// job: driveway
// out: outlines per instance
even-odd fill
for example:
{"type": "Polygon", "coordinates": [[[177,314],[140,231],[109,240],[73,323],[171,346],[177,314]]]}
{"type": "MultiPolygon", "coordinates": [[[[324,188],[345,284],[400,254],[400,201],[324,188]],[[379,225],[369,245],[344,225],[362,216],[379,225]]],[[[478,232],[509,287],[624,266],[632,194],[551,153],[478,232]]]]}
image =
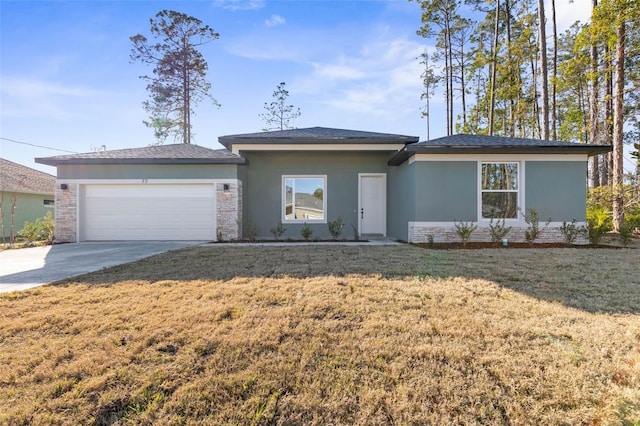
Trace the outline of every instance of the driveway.
{"type": "Polygon", "coordinates": [[[63,244],[22,249],[11,249],[0,252],[0,293],[27,289],[101,269],[137,260],[164,252],[202,243],[193,241],[148,241],[146,242],[90,242],[63,244]]]}

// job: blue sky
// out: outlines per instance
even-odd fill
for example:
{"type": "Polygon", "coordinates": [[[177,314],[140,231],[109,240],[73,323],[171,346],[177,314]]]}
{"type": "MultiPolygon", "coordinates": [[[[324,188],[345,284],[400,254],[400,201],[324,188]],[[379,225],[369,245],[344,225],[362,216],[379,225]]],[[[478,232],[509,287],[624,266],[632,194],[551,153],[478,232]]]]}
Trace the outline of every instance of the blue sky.
{"type": "MultiPolygon", "coordinates": [[[[103,145],[110,149],[147,146],[154,141],[152,132],[141,123],[147,117],[140,103],[147,99],[145,84],[138,76],[152,72],[145,65],[129,63],[130,36],[140,33],[149,35],[149,19],[162,9],[172,9],[197,17],[221,34],[220,39],[200,48],[208,63],[213,95],[222,105],[219,109],[202,102],[193,121],[196,144],[212,148],[221,148],[216,139],[223,135],[260,131],[262,127],[259,117],[278,83],[285,82],[290,94],[289,101],[301,109],[302,115],[294,123],[298,128],[320,126],[403,134],[426,138],[426,123],[420,116],[421,70],[417,57],[426,49],[432,51],[432,42],[416,36],[421,14],[417,4],[406,0],[350,1],[309,0],[224,0],[165,2],[151,1],[25,1],[0,0],[0,136],[18,141],[76,152],[86,152],[103,145]]],[[[55,174],[53,167],[35,164],[32,158],[62,154],[63,152],[0,140],[0,157],[55,174]]],[[[559,1],[558,19],[565,28],[576,19],[586,20],[590,11],[589,0],[559,1]]],[[[445,135],[442,95],[438,92],[432,102],[431,138],[445,135]]]]}

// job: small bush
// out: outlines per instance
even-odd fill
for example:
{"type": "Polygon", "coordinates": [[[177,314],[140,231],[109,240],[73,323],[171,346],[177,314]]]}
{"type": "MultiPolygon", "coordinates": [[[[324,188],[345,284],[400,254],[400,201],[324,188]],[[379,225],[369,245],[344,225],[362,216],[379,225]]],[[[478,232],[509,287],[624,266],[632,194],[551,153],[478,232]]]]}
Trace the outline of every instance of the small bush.
{"type": "MultiPolygon", "coordinates": [[[[529,208],[524,215],[525,222],[528,224],[528,228],[525,231],[524,235],[527,242],[531,245],[540,237],[542,231],[540,229],[540,218],[538,213],[534,208],[529,208]]],[[[545,228],[549,225],[550,219],[545,223],[545,228]]]]}
{"type": "Polygon", "coordinates": [[[359,235],[357,226],[351,224],[352,230],[353,228],[354,237],[354,241],[359,241],[360,239],[360,235],[359,235]]]}
{"type": "Polygon", "coordinates": [[[640,232],[640,210],[636,210],[638,211],[633,211],[625,213],[625,223],[630,227],[632,231],[640,232]]]}
{"type": "Polygon", "coordinates": [[[602,238],[608,230],[605,226],[599,225],[595,222],[589,221],[587,226],[588,236],[589,241],[593,246],[597,246],[601,242],[602,238]]]}
{"type": "Polygon", "coordinates": [[[305,240],[309,240],[313,232],[311,226],[305,222],[300,232],[302,236],[305,240]]]}
{"type": "Polygon", "coordinates": [[[37,219],[33,222],[25,222],[22,230],[18,232],[18,237],[28,243],[32,243],[38,241],[43,241],[50,245],[53,242],[55,234],[55,222],[51,212],[47,212],[46,216],[37,219]]]}
{"type": "Polygon", "coordinates": [[[473,232],[477,229],[477,225],[472,222],[467,223],[462,221],[460,222],[454,221],[455,229],[457,234],[462,240],[463,247],[466,247],[466,245],[470,239],[473,232]]]}
{"type": "Polygon", "coordinates": [[[625,223],[620,226],[619,231],[619,237],[621,244],[625,246],[631,243],[633,230],[627,223],[625,223]]]}
{"type": "Polygon", "coordinates": [[[429,248],[433,248],[435,247],[434,240],[434,236],[432,234],[428,234],[427,236],[427,240],[429,248]]]}
{"type": "Polygon", "coordinates": [[[568,223],[565,220],[560,228],[560,229],[564,237],[565,243],[569,245],[573,244],[578,237],[587,234],[587,229],[583,226],[578,226],[575,219],[573,219],[572,222],[568,223]]]}
{"type": "Polygon", "coordinates": [[[251,221],[247,220],[244,222],[243,229],[243,233],[246,239],[247,239],[252,242],[256,240],[257,234],[258,233],[257,228],[251,221]]]}
{"type": "Polygon", "coordinates": [[[612,220],[612,213],[604,208],[598,207],[593,208],[588,208],[586,216],[588,224],[592,226],[605,229],[605,232],[613,229],[612,220]]]}
{"type": "Polygon", "coordinates": [[[505,219],[499,220],[498,219],[494,225],[494,220],[492,217],[489,225],[491,237],[491,241],[494,243],[498,243],[511,231],[512,227],[510,226],[505,226],[505,219]]]}
{"type": "Polygon", "coordinates": [[[279,238],[286,230],[281,222],[279,222],[277,226],[271,227],[270,231],[273,235],[275,239],[279,239],[279,238]]]}
{"type": "Polygon", "coordinates": [[[328,224],[328,228],[330,233],[334,240],[338,239],[338,238],[342,233],[344,226],[341,216],[339,216],[333,221],[329,221],[328,224]]]}

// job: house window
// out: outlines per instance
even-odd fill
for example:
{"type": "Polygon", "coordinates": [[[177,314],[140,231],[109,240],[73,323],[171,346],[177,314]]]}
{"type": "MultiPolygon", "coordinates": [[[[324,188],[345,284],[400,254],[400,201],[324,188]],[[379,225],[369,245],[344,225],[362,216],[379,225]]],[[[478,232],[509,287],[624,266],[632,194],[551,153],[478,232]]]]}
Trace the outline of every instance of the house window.
{"type": "Polygon", "coordinates": [[[481,163],[480,177],[481,207],[481,217],[485,219],[495,218],[514,219],[518,218],[519,198],[519,164],[514,162],[499,162],[494,163],[481,163]]]}
{"type": "Polygon", "coordinates": [[[283,222],[326,222],[326,176],[283,176],[283,222]]]}
{"type": "Polygon", "coordinates": [[[44,199],[43,202],[44,207],[54,207],[55,203],[56,202],[52,199],[44,199]]]}

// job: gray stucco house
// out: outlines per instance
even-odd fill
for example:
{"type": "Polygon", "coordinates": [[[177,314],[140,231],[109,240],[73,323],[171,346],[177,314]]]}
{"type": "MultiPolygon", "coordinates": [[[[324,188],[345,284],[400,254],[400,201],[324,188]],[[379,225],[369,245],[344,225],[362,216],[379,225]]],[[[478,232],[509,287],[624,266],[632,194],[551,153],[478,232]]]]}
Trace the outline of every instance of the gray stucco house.
{"type": "Polygon", "coordinates": [[[222,136],[218,139],[226,149],[214,150],[194,145],[179,144],[39,158],[35,162],[57,166],[56,203],[56,241],[167,239],[227,240],[242,238],[242,225],[255,227],[258,237],[271,237],[270,229],[280,223],[287,229],[283,237],[298,238],[305,223],[312,226],[314,236],[325,237],[329,235],[327,223],[341,217],[346,225],[344,234],[380,235],[412,242],[457,240],[454,221],[476,222],[479,226],[472,239],[487,241],[491,217],[503,217],[512,228],[509,239],[522,240],[526,224],[522,214],[530,207],[550,222],[541,239],[548,241],[563,240],[559,228],[564,221],[585,222],[587,158],[611,150],[611,146],[470,135],[458,135],[422,142],[411,136],[316,127],[312,128],[222,136]]]}

